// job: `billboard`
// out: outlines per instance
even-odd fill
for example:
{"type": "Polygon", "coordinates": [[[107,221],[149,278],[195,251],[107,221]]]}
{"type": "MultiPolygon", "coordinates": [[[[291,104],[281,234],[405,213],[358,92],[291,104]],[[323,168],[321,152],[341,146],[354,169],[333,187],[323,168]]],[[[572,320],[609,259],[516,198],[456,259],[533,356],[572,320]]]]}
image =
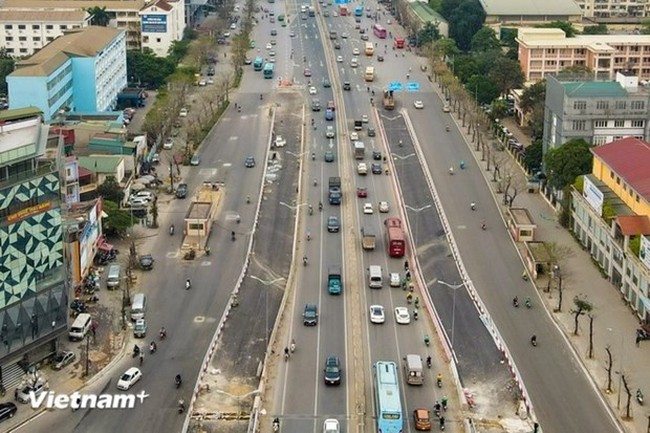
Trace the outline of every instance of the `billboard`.
{"type": "Polygon", "coordinates": [[[141,19],[142,25],[142,33],[167,33],[167,15],[142,15],[141,19]]]}
{"type": "Polygon", "coordinates": [[[604,197],[603,193],[595,186],[587,176],[583,176],[584,181],[583,190],[583,196],[590,205],[597,213],[600,216],[602,216],[602,209],[603,205],[604,197]]]}
{"type": "Polygon", "coordinates": [[[650,239],[642,234],[640,237],[640,243],[639,258],[644,265],[645,265],[648,270],[650,270],[650,239]]]}

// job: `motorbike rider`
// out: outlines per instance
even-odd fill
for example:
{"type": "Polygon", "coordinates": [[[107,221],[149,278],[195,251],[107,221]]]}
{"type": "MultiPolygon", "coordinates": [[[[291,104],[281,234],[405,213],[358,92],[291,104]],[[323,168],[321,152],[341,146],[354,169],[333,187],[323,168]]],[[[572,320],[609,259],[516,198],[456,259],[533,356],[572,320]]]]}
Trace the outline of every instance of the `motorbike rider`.
{"type": "Polygon", "coordinates": [[[429,354],[429,356],[427,356],[426,362],[428,367],[430,368],[432,364],[432,358],[429,354]]]}
{"type": "Polygon", "coordinates": [[[486,230],[486,223],[484,222],[482,222],[481,226],[482,230],[486,230]]]}
{"type": "Polygon", "coordinates": [[[449,170],[449,174],[452,175],[454,174],[454,170],[453,167],[450,167],[449,170]]]}
{"type": "Polygon", "coordinates": [[[292,339],[290,345],[290,351],[293,352],[294,352],[296,348],[296,344],[295,339],[292,339]]]}
{"type": "Polygon", "coordinates": [[[160,331],[159,332],[160,338],[163,339],[165,338],[167,334],[166,331],[165,327],[161,327],[160,331]]]}
{"type": "Polygon", "coordinates": [[[287,347],[284,348],[284,353],[285,359],[288,359],[290,355],[290,349],[287,347]]]}
{"type": "Polygon", "coordinates": [[[236,235],[234,231],[231,231],[231,239],[234,240],[235,240],[236,235]]]}
{"type": "Polygon", "coordinates": [[[303,265],[305,265],[306,267],[308,260],[307,256],[303,256],[303,265]]]}
{"type": "Polygon", "coordinates": [[[279,428],[280,422],[278,417],[275,417],[273,421],[273,427],[274,431],[277,431],[279,428]]]}
{"type": "Polygon", "coordinates": [[[414,320],[418,320],[418,313],[417,309],[413,311],[413,314],[414,320]]]}
{"type": "Polygon", "coordinates": [[[136,345],[138,344],[134,345],[133,352],[134,357],[139,355],[140,351],[140,349],[138,345],[136,345]]]}
{"type": "Polygon", "coordinates": [[[190,279],[187,279],[186,282],[186,289],[190,289],[191,287],[191,283],[190,279]]]}
{"type": "Polygon", "coordinates": [[[308,242],[309,241],[311,240],[311,233],[308,231],[306,237],[308,242]]]}
{"type": "Polygon", "coordinates": [[[173,235],[174,233],[174,226],[172,223],[170,226],[169,233],[170,231],[170,235],[173,235]]]}
{"type": "Polygon", "coordinates": [[[517,307],[519,304],[518,298],[516,295],[513,299],[513,306],[517,307]]]}
{"type": "Polygon", "coordinates": [[[413,296],[411,292],[409,292],[406,297],[408,303],[410,304],[412,300],[413,296]]]}
{"type": "Polygon", "coordinates": [[[185,403],[183,399],[180,399],[178,402],[178,407],[179,413],[181,413],[185,411],[185,403]]]}
{"type": "Polygon", "coordinates": [[[531,297],[526,297],[525,302],[526,307],[530,308],[532,306],[532,302],[530,298],[531,297]]]}
{"type": "Polygon", "coordinates": [[[536,346],[537,342],[537,338],[536,335],[532,335],[530,340],[532,345],[536,346]]]}
{"type": "Polygon", "coordinates": [[[175,382],[178,387],[182,382],[182,378],[180,374],[177,374],[175,377],[175,382]]]}
{"type": "Polygon", "coordinates": [[[150,346],[150,352],[152,352],[152,353],[156,351],[157,350],[157,346],[155,342],[156,341],[151,341],[150,346]]]}
{"type": "Polygon", "coordinates": [[[313,213],[313,208],[311,204],[309,204],[308,207],[309,214],[312,215],[313,213]]]}
{"type": "Polygon", "coordinates": [[[263,94],[260,94],[260,100],[263,100],[263,94]]]}
{"type": "Polygon", "coordinates": [[[476,204],[475,202],[471,202],[470,205],[471,210],[475,210],[476,208],[476,204]]]}
{"type": "Polygon", "coordinates": [[[438,373],[436,377],[436,383],[440,386],[442,383],[443,378],[441,373],[438,373]]]}
{"type": "Polygon", "coordinates": [[[323,206],[323,205],[321,201],[319,201],[318,207],[320,212],[321,210],[322,212],[323,206]]]}

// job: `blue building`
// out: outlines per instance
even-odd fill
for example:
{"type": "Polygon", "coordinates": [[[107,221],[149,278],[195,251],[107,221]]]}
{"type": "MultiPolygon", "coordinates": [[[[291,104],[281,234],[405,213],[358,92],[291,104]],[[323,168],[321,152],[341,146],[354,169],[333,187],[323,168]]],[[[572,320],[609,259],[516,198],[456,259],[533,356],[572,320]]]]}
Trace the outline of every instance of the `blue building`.
{"type": "Polygon", "coordinates": [[[32,56],[16,64],[16,70],[7,77],[10,109],[14,109],[35,106],[42,110],[45,121],[51,120],[61,109],[91,114],[111,111],[116,108],[118,94],[127,86],[126,53],[126,36],[123,30],[104,27],[91,26],[69,32],[51,42],[32,56]]]}
{"type": "Polygon", "coordinates": [[[47,149],[49,125],[44,124],[42,113],[35,107],[0,112],[0,208],[0,386],[7,390],[18,382],[26,370],[53,352],[56,347],[57,337],[65,333],[67,326],[68,293],[66,288],[61,207],[61,178],[56,156],[59,151],[57,143],[53,149],[47,149]]]}

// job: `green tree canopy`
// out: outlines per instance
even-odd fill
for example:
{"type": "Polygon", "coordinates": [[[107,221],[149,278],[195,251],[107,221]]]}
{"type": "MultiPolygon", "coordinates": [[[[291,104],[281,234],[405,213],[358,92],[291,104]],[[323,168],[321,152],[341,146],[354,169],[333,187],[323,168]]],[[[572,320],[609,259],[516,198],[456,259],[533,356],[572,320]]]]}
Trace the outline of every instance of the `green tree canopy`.
{"type": "Polygon", "coordinates": [[[469,51],[471,47],[471,42],[474,35],[482,28],[485,18],[485,13],[478,0],[465,0],[457,7],[452,11],[448,19],[450,30],[450,37],[455,40],[460,50],[469,51]]]}
{"type": "Polygon", "coordinates": [[[462,83],[467,83],[472,76],[481,74],[478,63],[475,57],[472,55],[461,54],[453,57],[453,64],[452,68],[454,73],[462,83]]]}
{"type": "Polygon", "coordinates": [[[543,130],[543,124],[545,104],[545,95],[546,85],[545,81],[540,81],[525,89],[521,97],[520,106],[524,113],[526,113],[529,117],[529,125],[532,129],[531,134],[536,137],[542,136],[543,130]]]}
{"type": "Polygon", "coordinates": [[[456,42],[452,39],[443,37],[434,42],[434,50],[441,60],[444,60],[451,57],[455,57],[459,52],[456,42]]]}
{"type": "Polygon", "coordinates": [[[500,50],[500,43],[494,30],[489,27],[483,27],[471,38],[471,52],[480,52],[496,50],[500,50]]]}
{"type": "Polygon", "coordinates": [[[440,37],[438,26],[439,25],[435,25],[431,22],[427,22],[419,31],[417,34],[417,39],[418,47],[432,42],[436,40],[440,37]]]}
{"type": "Polygon", "coordinates": [[[103,232],[108,236],[115,236],[124,235],[128,229],[132,226],[132,218],[129,211],[120,209],[117,203],[109,200],[104,200],[103,205],[103,210],[108,216],[102,219],[102,224],[103,232]]]}
{"type": "Polygon", "coordinates": [[[480,105],[481,104],[488,104],[499,96],[499,89],[495,83],[488,77],[476,74],[469,78],[465,86],[468,93],[476,97],[480,105]]]}
{"type": "Polygon", "coordinates": [[[583,139],[573,139],[568,141],[561,146],[550,150],[544,155],[545,169],[548,179],[550,185],[558,190],[562,190],[567,186],[572,184],[578,176],[591,172],[593,158],[590,150],[591,146],[583,139]]]}
{"type": "Polygon", "coordinates": [[[606,25],[601,23],[595,26],[593,26],[585,27],[582,33],[586,35],[603,35],[608,34],[608,29],[606,25]]]}
{"type": "Polygon", "coordinates": [[[124,194],[121,189],[114,176],[108,176],[104,182],[97,187],[97,194],[107,200],[117,203],[121,202],[124,196],[124,194]]]}
{"type": "Polygon", "coordinates": [[[518,86],[522,85],[524,77],[519,62],[502,56],[495,59],[488,75],[498,86],[502,95],[506,95],[510,90],[518,86]]]}
{"type": "Polygon", "coordinates": [[[166,78],[174,72],[175,66],[174,61],[170,59],[158,57],[148,48],[143,50],[127,50],[127,68],[128,80],[131,82],[141,83],[151,88],[158,88],[165,84],[166,78]]]}
{"type": "Polygon", "coordinates": [[[6,82],[6,78],[9,74],[13,72],[15,68],[15,60],[10,56],[6,53],[6,48],[2,47],[0,50],[0,94],[7,95],[8,91],[8,87],[6,82]]]}
{"type": "Polygon", "coordinates": [[[553,21],[549,23],[543,24],[536,27],[545,28],[559,28],[565,32],[567,38],[575,37],[576,33],[576,29],[573,27],[571,23],[564,21],[553,21]]]}
{"type": "Polygon", "coordinates": [[[540,169],[542,165],[543,151],[543,147],[542,140],[537,139],[530,145],[525,149],[524,162],[525,167],[531,170],[536,170],[540,169]]]}
{"type": "Polygon", "coordinates": [[[94,7],[87,8],[86,10],[91,17],[90,21],[92,25],[106,27],[110,23],[111,17],[111,13],[107,12],[106,7],[92,6],[94,7]]]}

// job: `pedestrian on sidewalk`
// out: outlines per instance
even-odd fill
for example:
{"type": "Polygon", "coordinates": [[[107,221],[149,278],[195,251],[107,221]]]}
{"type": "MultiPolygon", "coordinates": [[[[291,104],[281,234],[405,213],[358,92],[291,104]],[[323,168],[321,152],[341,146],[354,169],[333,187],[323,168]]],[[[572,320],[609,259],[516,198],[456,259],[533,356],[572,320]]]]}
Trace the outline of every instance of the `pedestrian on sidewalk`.
{"type": "Polygon", "coordinates": [[[639,334],[638,332],[636,335],[635,343],[637,347],[639,347],[641,339],[640,335],[639,334]]]}
{"type": "Polygon", "coordinates": [[[140,367],[141,366],[142,366],[144,358],[144,352],[142,349],[139,354],[140,367]]]}
{"type": "Polygon", "coordinates": [[[18,400],[18,396],[19,392],[17,388],[16,388],[14,392],[14,397],[16,401],[18,400]]]}

